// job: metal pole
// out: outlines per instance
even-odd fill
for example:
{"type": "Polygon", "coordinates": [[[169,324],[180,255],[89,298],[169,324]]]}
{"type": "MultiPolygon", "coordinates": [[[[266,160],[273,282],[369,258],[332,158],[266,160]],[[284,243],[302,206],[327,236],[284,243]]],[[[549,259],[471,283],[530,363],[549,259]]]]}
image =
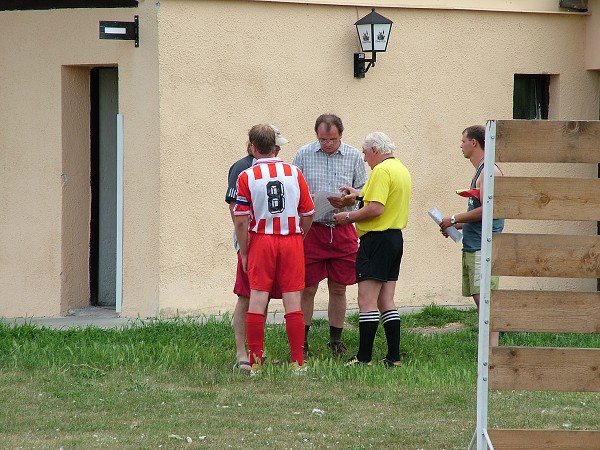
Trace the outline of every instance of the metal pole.
{"type": "Polygon", "coordinates": [[[481,262],[479,319],[478,352],[477,406],[477,423],[476,434],[477,450],[487,450],[488,388],[489,353],[490,319],[490,286],[492,258],[492,232],[494,185],[495,149],[496,122],[489,120],[486,125],[483,182],[483,193],[485,197],[481,199],[483,208],[482,225],[481,262]]]}
{"type": "Polygon", "coordinates": [[[116,224],[117,228],[116,239],[116,295],[115,310],[119,315],[122,311],[122,297],[123,275],[123,187],[124,144],[123,125],[123,114],[117,114],[117,162],[116,166],[117,190],[117,199],[116,224]]]}

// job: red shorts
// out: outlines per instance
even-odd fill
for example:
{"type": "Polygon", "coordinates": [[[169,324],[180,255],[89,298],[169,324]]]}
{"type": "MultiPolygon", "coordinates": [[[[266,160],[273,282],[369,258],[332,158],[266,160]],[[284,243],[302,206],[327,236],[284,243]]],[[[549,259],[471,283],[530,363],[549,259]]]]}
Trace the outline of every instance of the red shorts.
{"type": "Polygon", "coordinates": [[[356,283],[356,256],[358,249],[358,238],[355,227],[351,225],[347,225],[331,227],[318,223],[313,223],[304,241],[306,275],[305,280],[306,286],[313,286],[326,278],[343,285],[351,285],[356,283]]]}
{"type": "Polygon", "coordinates": [[[305,288],[304,280],[305,276],[303,244],[303,238],[301,234],[281,235],[276,235],[252,233],[248,250],[248,278],[251,289],[269,292],[278,284],[282,293],[299,291],[305,288]]]}
{"type": "MultiPolygon", "coordinates": [[[[237,263],[236,278],[233,292],[237,295],[248,298],[250,297],[250,286],[248,278],[248,274],[243,270],[241,258],[240,254],[238,252],[237,259],[237,263]]],[[[275,282],[273,288],[269,294],[269,298],[274,299],[282,299],[281,291],[277,282],[275,282]]]]}

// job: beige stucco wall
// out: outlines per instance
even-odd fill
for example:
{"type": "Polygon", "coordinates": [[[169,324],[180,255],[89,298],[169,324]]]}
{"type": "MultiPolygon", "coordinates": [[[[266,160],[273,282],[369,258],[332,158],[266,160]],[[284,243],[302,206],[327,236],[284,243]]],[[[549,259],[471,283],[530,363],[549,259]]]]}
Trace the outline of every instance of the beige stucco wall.
{"type": "Polygon", "coordinates": [[[525,12],[548,13],[567,12],[566,8],[560,8],[558,0],[520,0],[516,2],[512,0],[419,0],[415,1],[395,0],[302,0],[248,0],[251,1],[277,3],[288,3],[345,6],[360,6],[372,8],[382,8],[387,7],[417,9],[421,8],[428,9],[441,9],[458,10],[462,9],[484,11],[508,11],[525,12]]]}
{"type": "Polygon", "coordinates": [[[589,0],[588,6],[590,14],[586,20],[585,41],[584,45],[585,51],[585,68],[591,70],[600,70],[600,0],[589,0]]]}
{"type": "Polygon", "coordinates": [[[84,305],[89,297],[89,257],[91,193],[90,184],[90,153],[82,150],[90,147],[90,75],[89,68],[84,66],[62,66],[61,134],[62,138],[62,175],[61,260],[61,297],[60,308],[62,313],[70,308],[84,305]]]}
{"type": "MultiPolygon", "coordinates": [[[[584,70],[583,39],[587,15],[529,14],[443,9],[379,8],[378,12],[394,21],[388,52],[379,56],[377,64],[362,80],[353,79],[352,54],[360,49],[353,23],[371,10],[366,7],[313,4],[302,2],[186,1],[162,1],[159,15],[161,124],[161,269],[160,306],[162,313],[210,313],[232,309],[235,300],[231,290],[234,281],[235,257],[231,240],[232,226],[224,199],[227,171],[231,163],[244,155],[247,129],[256,122],[273,121],[290,141],[279,155],[290,162],[297,147],[314,139],[313,122],[321,112],[336,112],[345,123],[344,141],[359,147],[366,133],[379,129],[389,134],[398,146],[397,155],[414,175],[411,215],[405,234],[405,255],[396,295],[398,305],[467,304],[471,301],[460,297],[460,248],[442,238],[426,212],[435,205],[448,214],[463,211],[467,203],[453,192],[468,185],[474,169],[460,154],[460,134],[466,126],[493,118],[512,118],[513,73],[553,73],[552,117],[556,119],[598,119],[598,75],[584,70]]],[[[349,307],[356,307],[356,287],[349,290],[349,307]]],[[[593,177],[596,167],[572,168],[593,177]]],[[[317,300],[317,308],[325,308],[326,298],[322,291],[317,300]]],[[[507,285],[522,286],[521,280],[507,280],[507,285]]],[[[578,226],[578,232],[590,232],[591,226],[578,226]]]]}
{"type": "Polygon", "coordinates": [[[89,85],[85,85],[90,67],[105,65],[119,67],[119,111],[124,115],[125,131],[124,298],[123,311],[125,315],[152,315],[158,313],[158,166],[159,162],[158,81],[156,11],[154,2],[141,1],[138,9],[73,9],[46,11],[0,11],[0,27],[3,31],[0,47],[0,187],[2,193],[0,220],[0,316],[37,316],[65,314],[69,308],[89,305],[86,237],[89,238],[89,221],[79,209],[89,207],[89,98],[89,85]],[[134,14],[140,14],[141,44],[137,50],[132,41],[115,41],[99,40],[99,20],[133,21],[134,14]],[[69,227],[78,227],[74,233],[69,227]]]}
{"type": "MultiPolygon", "coordinates": [[[[597,21],[594,15],[559,14],[554,0],[530,0],[521,8],[538,12],[523,14],[504,11],[516,2],[486,1],[487,11],[477,11],[470,0],[416,2],[415,9],[405,2],[380,0],[378,12],[394,21],[389,48],[362,80],[353,79],[352,55],[359,50],[354,22],[371,11],[364,1],[333,2],[164,0],[160,3],[142,0],[136,9],[116,9],[0,12],[0,183],[0,316],[58,315],[87,304],[86,219],[89,193],[87,189],[86,101],[86,74],[90,67],[105,65],[119,67],[119,107],[125,121],[125,159],[123,316],[214,313],[232,310],[236,299],[231,292],[235,273],[232,226],[224,196],[228,166],[244,155],[247,129],[256,122],[273,121],[290,141],[280,155],[290,162],[298,146],[314,140],[313,121],[322,112],[335,112],[345,120],[344,141],[359,147],[366,133],[378,129],[387,132],[398,144],[397,156],[412,170],[414,188],[403,265],[396,298],[399,305],[470,304],[460,296],[460,247],[442,239],[426,212],[435,205],[448,214],[463,211],[467,205],[453,191],[467,186],[474,170],[458,148],[463,127],[492,118],[512,117],[513,73],[552,73],[551,119],[598,119],[598,74],[585,68],[596,68],[597,50],[585,25],[597,21]],[[128,42],[98,40],[98,20],[133,20],[134,13],[140,16],[140,48],[128,42]]],[[[563,288],[581,287],[577,281],[534,280],[563,288]]],[[[596,167],[570,167],[568,173],[596,176],[596,167]]],[[[506,165],[505,172],[513,176],[531,169],[506,165]]],[[[570,225],[544,224],[546,230],[574,230],[570,225]]],[[[349,288],[349,308],[356,308],[356,286],[349,288]]],[[[595,232],[595,224],[576,225],[576,232],[595,232]]],[[[507,225],[509,232],[534,226],[526,223],[507,225]]],[[[320,291],[316,308],[326,308],[326,294],[320,291]]],[[[530,280],[505,280],[506,286],[522,286],[530,280]]],[[[552,175],[564,169],[548,167],[534,170],[552,175]]]]}

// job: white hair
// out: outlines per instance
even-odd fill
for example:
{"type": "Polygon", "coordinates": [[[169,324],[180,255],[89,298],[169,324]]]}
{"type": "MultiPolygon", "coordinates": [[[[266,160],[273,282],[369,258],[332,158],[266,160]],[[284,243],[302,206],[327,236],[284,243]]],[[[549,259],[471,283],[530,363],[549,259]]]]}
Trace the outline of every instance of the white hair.
{"type": "Polygon", "coordinates": [[[365,138],[363,144],[363,148],[369,149],[374,148],[381,154],[390,154],[395,150],[396,146],[386,134],[382,132],[377,131],[368,134],[365,138]]]}

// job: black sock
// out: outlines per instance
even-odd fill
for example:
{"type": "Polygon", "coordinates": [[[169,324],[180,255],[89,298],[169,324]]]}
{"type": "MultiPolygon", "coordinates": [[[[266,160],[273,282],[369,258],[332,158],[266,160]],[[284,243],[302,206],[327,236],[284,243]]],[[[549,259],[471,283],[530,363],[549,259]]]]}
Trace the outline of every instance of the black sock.
{"type": "Polygon", "coordinates": [[[343,327],[341,328],[331,326],[329,327],[330,331],[330,342],[337,342],[341,341],[341,337],[343,329],[343,327]]]}
{"type": "Polygon", "coordinates": [[[304,341],[305,347],[307,346],[308,342],[308,335],[310,327],[310,325],[305,325],[304,328],[304,341]]]}
{"type": "Polygon", "coordinates": [[[379,323],[379,314],[377,310],[373,311],[359,313],[359,350],[357,355],[357,359],[362,362],[369,362],[372,358],[372,351],[375,337],[379,323]]]}
{"type": "Polygon", "coordinates": [[[385,312],[381,315],[386,337],[388,349],[386,358],[391,361],[400,361],[400,353],[399,349],[400,343],[400,316],[397,310],[390,310],[385,312]]]}

